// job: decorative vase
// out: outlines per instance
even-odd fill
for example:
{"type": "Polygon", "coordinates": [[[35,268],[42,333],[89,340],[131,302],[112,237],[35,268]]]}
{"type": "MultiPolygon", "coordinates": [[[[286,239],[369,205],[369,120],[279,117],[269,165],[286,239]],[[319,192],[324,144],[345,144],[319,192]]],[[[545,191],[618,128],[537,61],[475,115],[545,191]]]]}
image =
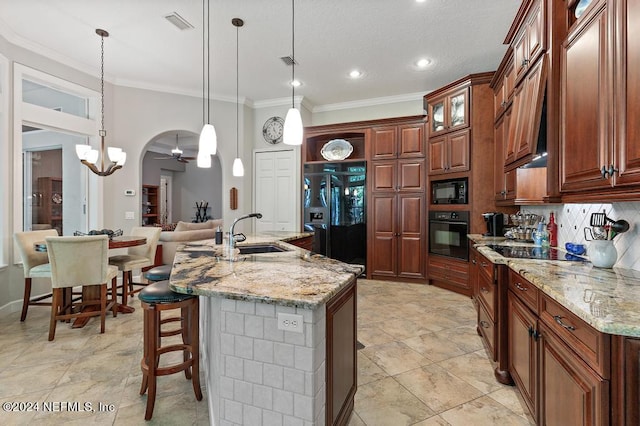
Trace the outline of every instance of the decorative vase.
{"type": "Polygon", "coordinates": [[[594,240],[590,242],[590,246],[588,254],[591,261],[594,266],[600,268],[612,268],[617,260],[617,251],[612,240],[594,240]]]}

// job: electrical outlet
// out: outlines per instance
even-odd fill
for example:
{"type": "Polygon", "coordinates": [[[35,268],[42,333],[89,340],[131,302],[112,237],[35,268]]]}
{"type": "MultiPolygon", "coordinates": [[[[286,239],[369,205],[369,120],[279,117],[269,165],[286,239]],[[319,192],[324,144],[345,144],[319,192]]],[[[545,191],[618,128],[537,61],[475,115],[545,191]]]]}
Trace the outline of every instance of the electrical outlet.
{"type": "Polygon", "coordinates": [[[277,319],[278,329],[281,330],[302,333],[303,331],[303,316],[299,315],[282,313],[277,313],[277,319]]]}
{"type": "Polygon", "coordinates": [[[125,212],[125,219],[132,220],[136,219],[135,218],[135,213],[132,211],[129,211],[125,212]]]}

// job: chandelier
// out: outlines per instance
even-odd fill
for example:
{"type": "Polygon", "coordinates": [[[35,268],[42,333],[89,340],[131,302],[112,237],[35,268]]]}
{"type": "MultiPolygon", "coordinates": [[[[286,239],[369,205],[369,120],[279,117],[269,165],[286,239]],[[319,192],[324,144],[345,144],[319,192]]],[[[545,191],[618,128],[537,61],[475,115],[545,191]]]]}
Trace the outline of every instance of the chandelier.
{"type": "Polygon", "coordinates": [[[92,149],[90,145],[82,144],[75,145],[76,153],[82,164],[86,166],[94,173],[99,176],[109,176],[124,165],[126,161],[126,154],[121,148],[113,147],[109,147],[107,151],[111,163],[105,170],[105,141],[106,131],[104,128],[104,37],[110,36],[107,31],[100,29],[95,29],[96,33],[101,37],[101,130],[98,132],[101,140],[101,150],[92,149]],[[100,157],[100,169],[96,165],[100,157]]]}

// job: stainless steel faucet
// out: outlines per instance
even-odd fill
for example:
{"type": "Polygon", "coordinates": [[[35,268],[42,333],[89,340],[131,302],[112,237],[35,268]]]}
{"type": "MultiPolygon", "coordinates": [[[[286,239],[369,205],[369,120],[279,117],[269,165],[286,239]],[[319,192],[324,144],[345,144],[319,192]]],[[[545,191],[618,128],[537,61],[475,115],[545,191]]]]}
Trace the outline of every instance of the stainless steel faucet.
{"type": "Polygon", "coordinates": [[[236,242],[234,233],[234,229],[237,222],[241,220],[250,218],[254,217],[258,219],[262,219],[262,214],[260,213],[251,213],[246,215],[245,215],[235,219],[230,228],[229,237],[229,246],[230,252],[235,248],[236,242]]]}

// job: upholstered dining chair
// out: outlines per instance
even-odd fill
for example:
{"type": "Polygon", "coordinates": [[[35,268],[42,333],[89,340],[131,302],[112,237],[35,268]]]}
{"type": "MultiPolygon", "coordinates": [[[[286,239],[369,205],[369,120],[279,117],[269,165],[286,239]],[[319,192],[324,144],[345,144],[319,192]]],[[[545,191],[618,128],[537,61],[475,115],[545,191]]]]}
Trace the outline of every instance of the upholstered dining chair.
{"type": "Polygon", "coordinates": [[[155,254],[161,232],[161,228],[148,226],[150,227],[132,227],[131,236],[142,236],[146,238],[146,245],[131,247],[127,249],[127,254],[123,255],[116,255],[109,257],[109,264],[115,266],[123,272],[122,289],[122,305],[127,305],[127,298],[140,290],[134,290],[133,285],[146,286],[146,283],[134,283],[132,280],[132,270],[139,269],[154,265],[155,261],[155,254]]]}
{"type": "Polygon", "coordinates": [[[48,341],[54,340],[57,320],[62,320],[100,316],[101,321],[100,334],[105,332],[105,319],[107,310],[112,309],[115,317],[115,304],[118,269],[108,264],[108,235],[98,235],[96,236],[83,236],[49,237],[45,239],[47,246],[47,252],[51,267],[51,278],[53,294],[48,341]],[[77,286],[83,286],[83,298],[75,304],[64,292],[70,293],[71,289],[77,286]],[[96,292],[90,292],[89,286],[99,286],[99,300],[91,296],[92,293],[97,296],[96,292]],[[111,300],[107,304],[107,284],[111,281],[111,300]],[[94,309],[99,306],[99,310],[94,309]]]}
{"type": "Polygon", "coordinates": [[[54,229],[18,232],[14,233],[14,240],[18,248],[22,260],[24,272],[24,292],[22,309],[20,321],[25,321],[29,305],[46,306],[51,306],[51,302],[41,302],[45,299],[51,298],[51,292],[31,298],[32,278],[51,278],[51,273],[48,256],[46,252],[39,252],[35,250],[35,242],[44,242],[46,237],[57,236],[58,232],[54,229]]]}

